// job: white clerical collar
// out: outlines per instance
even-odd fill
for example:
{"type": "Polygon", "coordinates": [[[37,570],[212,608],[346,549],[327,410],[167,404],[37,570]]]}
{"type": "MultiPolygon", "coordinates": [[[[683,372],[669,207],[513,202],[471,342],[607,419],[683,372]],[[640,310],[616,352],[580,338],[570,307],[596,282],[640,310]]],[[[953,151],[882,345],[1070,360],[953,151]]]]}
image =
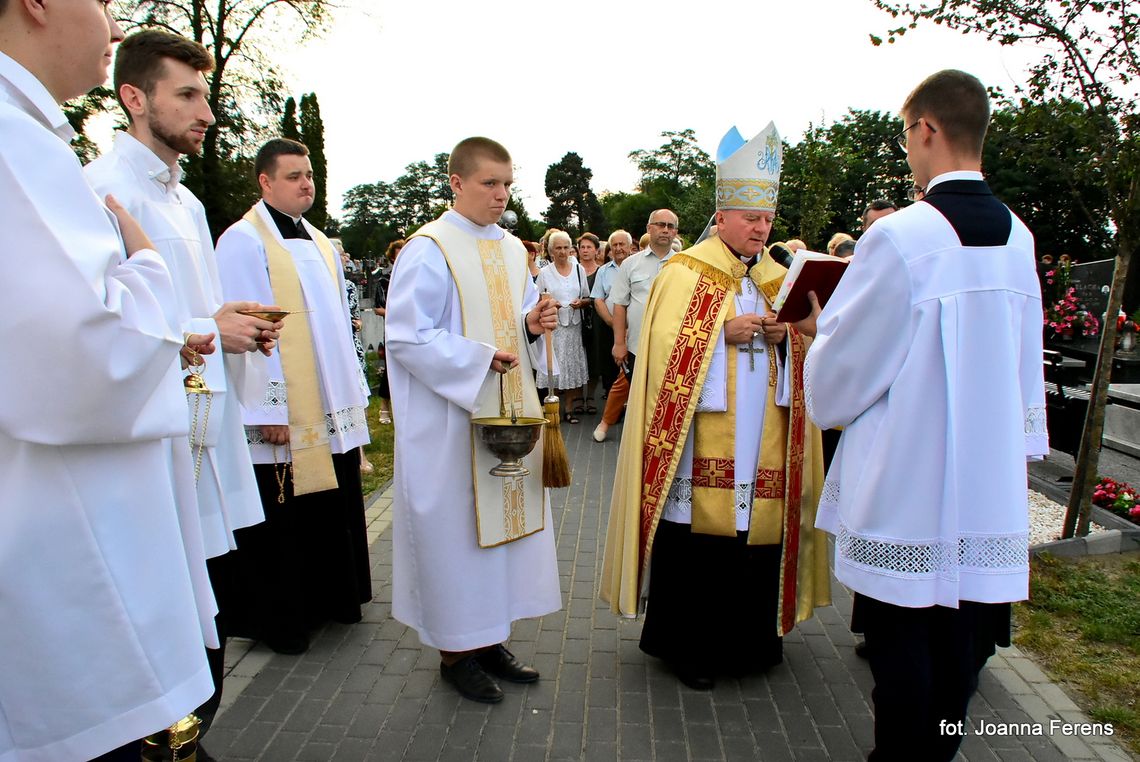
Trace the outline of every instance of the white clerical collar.
{"type": "Polygon", "coordinates": [[[983,175],[980,171],[960,170],[956,170],[943,173],[935,177],[926,185],[925,192],[928,194],[933,187],[942,182],[959,180],[980,181],[984,179],[983,175]]]}
{"type": "Polygon", "coordinates": [[[154,180],[165,188],[167,192],[172,193],[176,190],[181,180],[182,172],[180,165],[176,162],[173,167],[168,165],[150,148],[126,131],[118,131],[115,136],[114,150],[121,152],[129,161],[137,164],[150,180],[154,180]]]}
{"type": "Polygon", "coordinates": [[[0,96],[7,94],[9,100],[19,100],[26,104],[22,108],[69,144],[76,134],[60,107],[46,88],[33,74],[22,65],[4,53],[0,51],[0,96]]]}
{"type": "Polygon", "coordinates": [[[479,225],[452,209],[446,210],[443,216],[448,222],[473,235],[488,238],[496,239],[504,236],[502,230],[495,222],[488,225],[479,225]]]}

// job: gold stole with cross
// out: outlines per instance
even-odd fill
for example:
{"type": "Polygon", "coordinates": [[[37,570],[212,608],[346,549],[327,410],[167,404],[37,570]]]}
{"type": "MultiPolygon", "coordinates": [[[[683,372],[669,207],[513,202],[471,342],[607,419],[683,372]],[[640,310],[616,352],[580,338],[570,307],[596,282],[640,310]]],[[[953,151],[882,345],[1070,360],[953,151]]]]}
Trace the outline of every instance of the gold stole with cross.
{"type": "MultiPolygon", "coordinates": [[[[523,332],[522,301],[529,275],[525,248],[517,238],[507,233],[502,240],[479,239],[442,220],[437,220],[419,229],[412,237],[427,237],[435,242],[443,254],[459,293],[464,337],[518,354],[519,364],[502,378],[506,409],[516,411],[520,417],[543,417],[523,332]]],[[[482,443],[472,424],[471,431],[472,468],[478,545],[486,549],[514,541],[544,529],[546,495],[542,485],[542,440],[522,461],[530,476],[509,478],[493,476],[488,472],[499,462],[482,443]]],[[[500,414],[499,379],[493,378],[481,388],[471,418],[495,417],[500,414]]]]}
{"type": "MultiPolygon", "coordinates": [[[[286,387],[294,495],[308,494],[337,488],[338,484],[333,465],[326,416],[320,392],[311,328],[307,316],[295,316],[280,333],[278,348],[286,387]]],[[[242,218],[253,226],[265,247],[268,270],[274,301],[285,309],[300,310],[306,307],[300,280],[292,255],[273,233],[255,205],[242,218]]],[[[338,259],[330,242],[322,233],[311,226],[307,227],[329,270],[333,289],[338,285],[336,266],[338,259]]]]}

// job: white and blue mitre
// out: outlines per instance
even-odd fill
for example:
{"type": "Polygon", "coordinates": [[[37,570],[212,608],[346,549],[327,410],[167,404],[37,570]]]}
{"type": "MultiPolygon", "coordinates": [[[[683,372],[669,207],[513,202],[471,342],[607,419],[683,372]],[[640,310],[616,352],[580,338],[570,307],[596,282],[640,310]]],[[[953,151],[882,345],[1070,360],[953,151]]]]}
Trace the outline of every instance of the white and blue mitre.
{"type": "Polygon", "coordinates": [[[782,142],[774,124],[770,122],[762,131],[746,143],[734,125],[721,140],[717,153],[716,188],[716,210],[734,210],[775,211],[782,165],[782,142]]]}

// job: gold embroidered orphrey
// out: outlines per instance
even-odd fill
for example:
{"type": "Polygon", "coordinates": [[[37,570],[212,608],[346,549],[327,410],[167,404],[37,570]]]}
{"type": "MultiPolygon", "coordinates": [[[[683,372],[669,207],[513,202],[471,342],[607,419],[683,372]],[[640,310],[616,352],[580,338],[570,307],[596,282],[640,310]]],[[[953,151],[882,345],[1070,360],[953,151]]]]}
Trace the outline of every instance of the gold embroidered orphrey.
{"type": "MultiPolygon", "coordinates": [[[[281,332],[278,347],[286,388],[294,496],[309,494],[338,488],[338,483],[333,464],[326,417],[318,383],[318,375],[310,324],[307,318],[291,322],[289,329],[281,332]]],[[[271,232],[255,205],[242,218],[253,226],[265,247],[269,277],[274,300],[279,304],[295,309],[305,304],[301,283],[291,252],[271,232]]],[[[333,288],[339,287],[333,249],[327,238],[319,230],[307,225],[307,229],[329,269],[333,288]]]]}
{"type": "MultiPolygon", "coordinates": [[[[437,220],[418,230],[413,237],[427,237],[434,241],[443,254],[459,293],[464,336],[518,354],[520,363],[504,377],[504,394],[507,411],[516,411],[520,417],[543,417],[527,349],[521,334],[522,299],[529,276],[526,265],[526,252],[519,240],[508,234],[501,240],[477,239],[445,221],[437,220]]],[[[478,545],[484,548],[495,547],[525,537],[545,529],[545,491],[542,487],[542,445],[541,440],[522,463],[532,473],[526,477],[494,477],[488,472],[499,462],[482,443],[471,425],[472,474],[478,545]]],[[[484,383],[471,418],[496,417],[500,414],[499,384],[484,383]]]]}

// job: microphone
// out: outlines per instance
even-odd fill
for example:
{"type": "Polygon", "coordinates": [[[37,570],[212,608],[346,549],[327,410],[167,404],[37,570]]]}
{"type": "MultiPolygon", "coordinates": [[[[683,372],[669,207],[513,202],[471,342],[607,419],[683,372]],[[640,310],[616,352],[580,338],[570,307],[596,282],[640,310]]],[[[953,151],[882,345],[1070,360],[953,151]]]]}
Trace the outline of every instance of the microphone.
{"type": "Polygon", "coordinates": [[[518,215],[512,210],[509,209],[504,211],[499,221],[499,225],[507,229],[512,229],[518,224],[518,215]]]}

